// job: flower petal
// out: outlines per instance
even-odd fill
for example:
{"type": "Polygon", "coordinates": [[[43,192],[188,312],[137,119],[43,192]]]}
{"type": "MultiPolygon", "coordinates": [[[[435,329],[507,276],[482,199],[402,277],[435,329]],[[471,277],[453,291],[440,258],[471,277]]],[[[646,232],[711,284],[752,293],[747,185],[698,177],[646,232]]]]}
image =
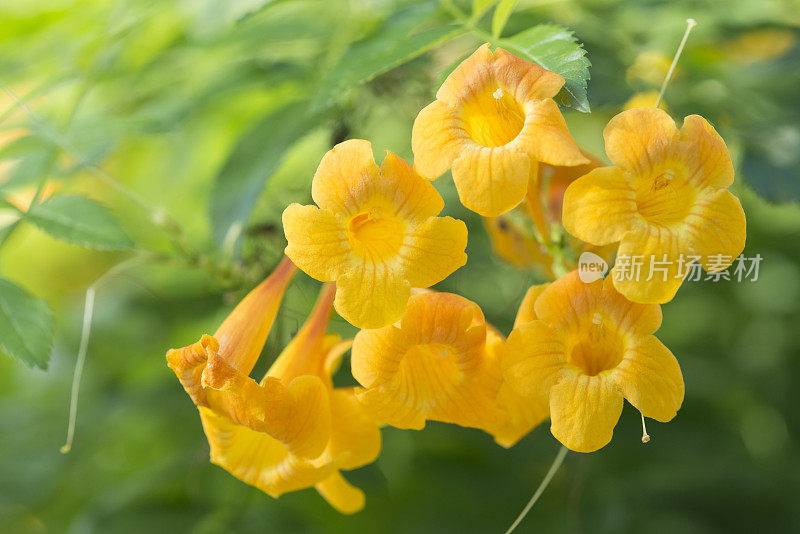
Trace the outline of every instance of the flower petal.
{"type": "Polygon", "coordinates": [[[324,499],[339,512],[345,514],[353,514],[363,509],[365,502],[365,496],[362,490],[352,485],[337,471],[314,486],[315,488],[324,499]]]}
{"type": "Polygon", "coordinates": [[[539,297],[551,284],[549,283],[542,284],[531,286],[527,291],[519,308],[515,319],[514,328],[516,328],[522,324],[538,319],[534,307],[536,301],[539,297]]]}
{"type": "Polygon", "coordinates": [[[343,213],[353,215],[357,212],[360,200],[359,195],[363,188],[373,181],[378,179],[379,169],[374,160],[371,145],[368,141],[357,139],[351,139],[338,144],[323,157],[314,176],[312,183],[312,197],[314,201],[320,208],[329,209],[335,213],[343,213]]]}
{"type": "Polygon", "coordinates": [[[352,248],[348,238],[346,229],[330,211],[311,206],[302,206],[296,203],[290,205],[284,210],[282,218],[284,231],[288,244],[285,250],[286,255],[301,269],[310,276],[321,281],[332,281],[338,277],[347,261],[352,248]]]}
{"type": "Polygon", "coordinates": [[[428,179],[436,179],[447,171],[470,139],[462,124],[456,112],[446,103],[436,100],[421,110],[414,123],[412,131],[412,148],[414,155],[414,165],[420,175],[428,179]]]}
{"type": "Polygon", "coordinates": [[[648,226],[644,232],[629,232],[624,235],[620,243],[615,264],[609,275],[616,289],[629,300],[641,303],[668,303],[675,295],[689,269],[682,269],[680,261],[680,240],[678,235],[667,228],[648,226]]]}
{"type": "Polygon", "coordinates": [[[563,77],[532,62],[523,59],[501,48],[497,48],[493,55],[493,70],[499,86],[511,92],[515,100],[522,102],[552,98],[556,95],[563,86],[565,82],[563,77]]]}
{"type": "Polygon", "coordinates": [[[616,387],[615,382],[606,374],[591,376],[576,374],[562,380],[550,389],[551,432],[565,447],[578,452],[594,452],[609,443],[623,407],[623,396],[616,387]]]}
{"type": "Polygon", "coordinates": [[[337,279],[337,291],[334,304],[337,312],[350,323],[359,328],[379,328],[397,321],[403,315],[410,293],[410,285],[401,277],[401,269],[399,265],[372,258],[359,265],[355,265],[337,279]]]}
{"type": "Polygon", "coordinates": [[[396,211],[396,215],[412,223],[420,222],[439,214],[444,207],[444,201],[430,182],[419,176],[412,166],[394,153],[388,151],[381,167],[381,183],[384,196],[391,199],[396,211]]]}
{"type": "Polygon", "coordinates": [[[376,422],[366,414],[356,398],[355,388],[336,388],[331,393],[330,397],[332,420],[331,438],[323,457],[329,456],[336,463],[339,468],[347,470],[357,468],[372,462],[378,457],[381,447],[381,435],[380,430],[376,422]]]}
{"type": "Polygon", "coordinates": [[[645,174],[665,158],[671,149],[671,145],[678,135],[678,131],[673,120],[664,110],[649,107],[647,108],[636,108],[622,112],[611,119],[604,130],[605,147],[607,155],[614,164],[636,174],[645,174]]]}
{"type": "Polygon", "coordinates": [[[640,223],[637,211],[635,191],[630,181],[622,171],[615,167],[602,167],[593,170],[570,184],[567,188],[564,197],[562,216],[565,229],[574,236],[582,240],[598,246],[606,245],[619,241],[626,231],[636,228],[640,223]]]}
{"type": "Polygon", "coordinates": [[[613,376],[625,398],[645,416],[663,422],[671,420],[676,414],[682,403],[684,396],[684,383],[678,362],[669,349],[653,336],[647,336],[625,352],[624,360],[613,370],[613,376]]]}
{"type": "Polygon", "coordinates": [[[534,304],[534,310],[538,318],[554,328],[566,331],[579,331],[582,325],[592,320],[594,313],[601,309],[604,300],[603,291],[603,279],[588,283],[581,281],[577,271],[572,271],[551,284],[536,300],[534,304]]]}
{"type": "Polygon", "coordinates": [[[404,243],[398,254],[402,260],[407,280],[412,287],[427,288],[441,281],[466,263],[467,257],[464,251],[467,244],[467,228],[463,221],[457,220],[450,217],[435,217],[410,230],[406,236],[404,243]]]}
{"type": "Polygon", "coordinates": [[[744,250],[746,235],[746,222],[745,215],[738,198],[726,190],[719,190],[698,200],[685,221],[683,235],[686,245],[693,253],[702,257],[702,263],[706,270],[721,270],[727,267],[744,250]],[[713,261],[709,259],[713,256],[717,256],[719,260],[729,256],[730,261],[713,261]]]}
{"type": "Polygon", "coordinates": [[[469,209],[484,216],[497,216],[510,210],[522,201],[527,190],[531,161],[527,155],[505,147],[476,147],[466,152],[453,163],[452,176],[462,204],[469,209]]]}
{"type": "Polygon", "coordinates": [[[590,162],[581,152],[568,130],[566,123],[557,105],[553,100],[549,98],[525,105],[525,122],[518,136],[514,141],[513,145],[527,152],[534,160],[556,165],[564,165],[568,166],[586,164],[590,162]]]}
{"type": "Polygon", "coordinates": [[[490,80],[491,72],[489,68],[493,55],[487,42],[481,46],[471,55],[456,67],[442,84],[436,95],[437,100],[454,105],[471,93],[478,91],[490,80]]]}
{"type": "Polygon", "coordinates": [[[504,347],[503,374],[506,381],[520,395],[531,398],[546,396],[549,390],[558,380],[565,368],[566,360],[566,347],[564,341],[555,331],[542,321],[534,320],[520,325],[512,331],[504,347]]]}
{"type": "Polygon", "coordinates": [[[690,181],[698,187],[726,188],[734,182],[734,169],[728,149],[724,141],[710,124],[702,117],[698,115],[690,115],[685,118],[679,134],[679,152],[686,163],[690,181]]]}

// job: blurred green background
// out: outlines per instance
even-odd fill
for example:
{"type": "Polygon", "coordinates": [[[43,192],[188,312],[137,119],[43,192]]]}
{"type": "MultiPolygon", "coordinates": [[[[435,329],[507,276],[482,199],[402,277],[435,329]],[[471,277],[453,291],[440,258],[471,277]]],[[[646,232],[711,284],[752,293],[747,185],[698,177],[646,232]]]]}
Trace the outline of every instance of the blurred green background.
{"type": "MultiPolygon", "coordinates": [[[[482,16],[471,17],[473,2],[358,0],[8,1],[0,6],[0,194],[23,209],[51,195],[82,194],[104,203],[119,220],[118,251],[97,250],[58,240],[11,208],[0,210],[0,275],[47,302],[56,318],[55,347],[45,372],[0,354],[0,532],[503,532],[521,509],[559,449],[545,423],[509,451],[495,445],[488,434],[436,423],[420,432],[385,429],[383,452],[375,463],[346,475],[367,493],[366,509],[352,517],[338,515],[311,489],[274,500],[211,465],[197,412],[164,362],[165,350],[189,344],[216,327],[239,298],[272,269],[284,246],[279,217],[286,203],[310,200],[310,181],[320,157],[335,143],[354,136],[371,140],[378,158],[386,148],[410,159],[410,126],[450,68],[482,43],[498,17],[491,2],[474,2],[482,16]],[[109,268],[133,258],[99,284],[72,453],[59,454],[66,432],[70,384],[81,333],[84,291],[109,268]],[[113,187],[94,164],[162,211],[148,212],[113,187]],[[9,90],[37,114],[33,119],[9,90]]],[[[747,255],[764,257],[757,282],[688,282],[667,306],[659,336],[679,359],[687,386],[684,406],[670,424],[648,423],[652,442],[641,445],[639,414],[627,404],[610,446],[590,455],[572,453],[519,532],[654,533],[800,532],[800,227],[800,105],[796,96],[800,80],[800,5],[795,1],[523,1],[500,3],[510,14],[501,35],[511,38],[538,24],[553,23],[573,30],[591,62],[587,114],[566,106],[564,112],[573,135],[587,151],[603,156],[602,127],[637,92],[658,90],[689,16],[699,21],[664,100],[676,119],[695,112],[707,117],[727,141],[738,170],[735,187],[748,215],[747,255]]],[[[539,279],[494,257],[481,220],[460,206],[447,177],[435,182],[447,201],[446,213],[466,220],[470,228],[469,263],[439,286],[478,301],[491,321],[507,334],[526,287],[539,279]]],[[[300,274],[291,288],[259,366],[263,370],[298,328],[316,296],[317,283],[300,274]]],[[[340,318],[333,329],[353,333],[340,318]]],[[[336,381],[350,382],[346,365],[336,381]]]]}

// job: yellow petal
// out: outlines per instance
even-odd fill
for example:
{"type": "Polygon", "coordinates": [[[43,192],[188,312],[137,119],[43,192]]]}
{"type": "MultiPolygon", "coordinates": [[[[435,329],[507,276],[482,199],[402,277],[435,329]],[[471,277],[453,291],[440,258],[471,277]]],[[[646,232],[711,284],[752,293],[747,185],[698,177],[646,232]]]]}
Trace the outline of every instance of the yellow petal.
{"type": "Polygon", "coordinates": [[[718,190],[698,200],[685,221],[682,239],[686,241],[686,247],[694,254],[702,256],[702,265],[708,270],[721,270],[728,266],[744,250],[746,235],[746,221],[744,212],[739,201],[733,194],[726,190],[718,190]],[[714,256],[723,261],[715,261],[714,256]]]}
{"type": "Polygon", "coordinates": [[[564,372],[566,361],[566,347],[561,336],[541,320],[535,320],[522,324],[513,330],[504,347],[503,375],[505,379],[518,394],[528,398],[546,397],[550,389],[564,372]]]}
{"type": "Polygon", "coordinates": [[[364,410],[357,400],[354,388],[336,388],[331,393],[330,400],[331,404],[332,424],[331,438],[323,457],[330,457],[340,469],[348,470],[357,468],[372,462],[377,458],[381,448],[381,434],[377,424],[364,410]]]}
{"type": "Polygon", "coordinates": [[[532,62],[523,59],[501,48],[497,48],[493,55],[493,70],[499,87],[505,88],[511,92],[515,100],[522,102],[552,98],[557,94],[564,84],[563,77],[532,62]]]}
{"type": "Polygon", "coordinates": [[[515,329],[522,324],[538,319],[534,307],[536,301],[545,289],[549,287],[551,283],[546,283],[532,286],[528,289],[518,310],[515,320],[514,327],[515,329]]]}
{"type": "Polygon", "coordinates": [[[522,201],[527,190],[529,171],[531,163],[528,155],[503,147],[479,147],[466,152],[453,163],[452,174],[462,204],[469,209],[484,216],[493,217],[509,211],[522,201]]]}
{"type": "Polygon", "coordinates": [[[335,472],[335,466],[330,464],[316,465],[310,461],[291,454],[280,441],[268,435],[231,422],[226,418],[218,415],[211,409],[199,407],[204,431],[209,441],[211,461],[220,466],[244,482],[258,488],[273,497],[277,497],[284,493],[310,487],[325,479],[335,472]]]}
{"type": "Polygon", "coordinates": [[[643,232],[629,232],[624,235],[620,243],[615,264],[609,275],[616,289],[629,300],[642,303],[668,303],[675,295],[688,271],[680,262],[680,243],[679,236],[669,229],[650,226],[643,232]]]}
{"type": "Polygon", "coordinates": [[[353,514],[363,509],[365,502],[365,496],[363,492],[346,481],[338,471],[336,472],[315,485],[316,490],[328,503],[341,513],[346,514],[353,514]]]}
{"type": "Polygon", "coordinates": [[[570,166],[590,163],[588,159],[583,155],[569,132],[565,121],[557,104],[550,98],[527,105],[525,111],[525,122],[523,127],[514,143],[519,149],[524,150],[535,160],[555,165],[565,165],[570,166]]]}
{"type": "Polygon", "coordinates": [[[284,231],[288,244],[284,253],[299,267],[310,276],[321,281],[331,281],[340,275],[350,256],[352,249],[344,226],[331,212],[312,206],[302,206],[298,204],[291,204],[284,210],[282,218],[284,231]]]}
{"type": "Polygon", "coordinates": [[[435,284],[444,279],[460,267],[466,264],[467,257],[464,251],[467,244],[467,228],[463,221],[458,220],[448,217],[435,217],[409,230],[399,254],[402,261],[406,277],[412,287],[425,288],[435,284]]]}
{"type": "Polygon", "coordinates": [[[312,181],[312,197],[315,203],[321,208],[330,210],[335,213],[342,213],[352,215],[357,213],[359,205],[359,192],[370,183],[378,179],[379,169],[374,160],[371,145],[368,141],[357,139],[345,141],[337,145],[323,157],[312,181]]]}
{"type": "Polygon", "coordinates": [[[436,179],[447,171],[465,146],[470,143],[470,139],[454,109],[444,102],[436,100],[421,110],[415,121],[412,130],[412,148],[414,155],[414,166],[421,175],[428,179],[436,179]]]}
{"type": "Polygon", "coordinates": [[[369,263],[352,266],[350,270],[337,279],[337,292],[335,300],[335,308],[342,317],[358,328],[378,328],[396,321],[403,315],[410,292],[410,287],[407,281],[403,280],[401,265],[374,260],[369,263]]]}
{"type": "Polygon", "coordinates": [[[627,110],[617,115],[610,120],[603,132],[606,152],[611,161],[616,165],[636,174],[646,174],[656,165],[669,155],[672,142],[678,137],[678,131],[672,118],[663,110],[650,107],[627,110]]]}
{"type": "Polygon", "coordinates": [[[493,55],[487,43],[478,48],[473,54],[456,67],[443,83],[436,95],[437,100],[454,105],[472,92],[479,90],[486,82],[488,72],[487,65],[491,63],[493,55]]]}
{"type": "Polygon", "coordinates": [[[387,150],[385,158],[381,165],[381,190],[386,197],[393,200],[395,215],[413,224],[422,222],[439,214],[445,205],[443,200],[432,184],[425,180],[402,158],[387,150]]]}
{"type": "Polygon", "coordinates": [[[653,336],[646,336],[625,352],[624,359],[613,372],[613,377],[627,400],[632,404],[645,416],[663,422],[671,420],[676,414],[682,403],[684,395],[684,384],[681,371],[677,361],[669,349],[653,336]]]}
{"type": "Polygon", "coordinates": [[[603,447],[611,440],[614,428],[622,411],[623,397],[617,388],[615,382],[606,373],[595,376],[577,374],[562,380],[550,389],[551,431],[554,437],[571,450],[579,452],[593,452],[603,447]]]}
{"type": "Polygon", "coordinates": [[[570,184],[565,193],[562,214],[564,227],[569,233],[582,240],[600,246],[618,242],[627,231],[641,226],[641,220],[637,214],[636,196],[635,191],[628,177],[617,167],[602,167],[593,170],[570,184]]]}
{"type": "Polygon", "coordinates": [[[698,115],[690,115],[685,118],[679,134],[679,148],[680,154],[686,165],[690,181],[698,187],[726,188],[734,182],[734,168],[726,144],[713,127],[702,117],[698,115]]]}
{"type": "Polygon", "coordinates": [[[289,259],[285,258],[271,275],[248,294],[236,307],[215,332],[214,337],[219,343],[219,353],[229,364],[247,375],[252,370],[263,348],[286,289],[296,271],[295,267],[289,259]]]}

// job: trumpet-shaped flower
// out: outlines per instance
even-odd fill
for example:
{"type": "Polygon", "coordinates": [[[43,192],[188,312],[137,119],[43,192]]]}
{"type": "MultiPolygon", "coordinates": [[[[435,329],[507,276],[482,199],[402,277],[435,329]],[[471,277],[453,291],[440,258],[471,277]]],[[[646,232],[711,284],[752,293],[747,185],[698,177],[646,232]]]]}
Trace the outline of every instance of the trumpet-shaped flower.
{"type": "Polygon", "coordinates": [[[530,184],[536,185],[538,162],[560,165],[577,165],[587,162],[570,135],[563,117],[553,99],[565,82],[561,76],[499,48],[492,52],[486,43],[457,67],[445,81],[437,93],[436,100],[422,110],[415,121],[412,133],[412,145],[416,167],[422,176],[433,180],[451,168],[454,182],[463,205],[481,215],[493,217],[510,210],[523,200],[530,184]]]}
{"type": "Polygon", "coordinates": [[[510,446],[542,420],[546,413],[534,413],[529,406],[503,383],[501,361],[502,336],[486,324],[481,310],[475,303],[454,294],[430,292],[411,296],[405,316],[396,324],[375,330],[361,330],[354,340],[351,360],[353,375],[365,389],[358,393],[359,401],[376,420],[400,428],[422,429],[427,420],[441,421],[484,430],[494,435],[497,442],[506,447],[510,446]]]}
{"type": "Polygon", "coordinates": [[[467,229],[463,222],[447,217],[437,217],[444,205],[443,200],[429,182],[419,177],[405,161],[388,151],[380,169],[374,161],[370,143],[363,140],[350,140],[337,145],[323,157],[312,182],[312,196],[317,206],[290,205],[283,213],[283,226],[288,243],[286,254],[307,274],[321,281],[336,281],[338,289],[335,302],[336,309],[342,317],[359,328],[378,328],[394,322],[404,314],[411,287],[428,287],[442,280],[466,262],[467,229]]]}
{"type": "Polygon", "coordinates": [[[682,403],[684,392],[682,375],[677,361],[670,351],[653,335],[661,323],[660,305],[633,303],[618,293],[608,278],[585,284],[574,271],[551,284],[531,288],[521,308],[517,323],[505,346],[504,375],[511,387],[534,403],[548,401],[553,435],[569,449],[580,452],[593,452],[610,441],[625,398],[645,416],[664,422],[672,419],[682,403]]]}
{"type": "Polygon", "coordinates": [[[245,482],[275,497],[289,491],[313,487],[335,508],[344,513],[354,513],[364,506],[364,493],[349,484],[338,471],[356,468],[374,460],[380,449],[380,433],[377,425],[367,417],[355,399],[353,388],[333,388],[331,375],[350,343],[325,333],[332,308],[335,286],[325,286],[312,315],[259,383],[249,377],[265,342],[285,290],[296,269],[287,258],[271,276],[255,289],[238,305],[213,336],[204,335],[198,343],[167,352],[167,361],[199,410],[202,424],[211,449],[211,461],[245,482]]]}
{"type": "Polygon", "coordinates": [[[573,235],[596,246],[619,242],[617,263],[611,275],[618,290],[628,298],[637,302],[662,303],[672,299],[689,270],[685,265],[696,259],[708,272],[726,269],[743,250],[746,236],[745,216],[738,199],[726,189],[734,180],[733,166],[724,141],[706,120],[696,115],[686,117],[680,131],[666,112],[655,108],[637,108],[620,113],[611,120],[604,130],[606,151],[614,166],[595,169],[571,184],[566,191],[563,209],[563,225],[573,235]]]}

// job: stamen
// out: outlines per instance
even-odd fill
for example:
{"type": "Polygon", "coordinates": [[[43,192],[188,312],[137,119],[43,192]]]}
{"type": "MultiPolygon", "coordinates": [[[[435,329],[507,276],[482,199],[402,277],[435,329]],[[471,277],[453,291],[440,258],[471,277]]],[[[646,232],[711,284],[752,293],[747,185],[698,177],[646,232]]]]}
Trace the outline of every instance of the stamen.
{"type": "Polygon", "coordinates": [[[503,98],[504,94],[503,90],[501,88],[497,88],[492,94],[493,97],[497,100],[499,100],[503,98]]]}
{"type": "Polygon", "coordinates": [[[672,76],[678,61],[681,55],[690,33],[693,27],[697,25],[697,22],[693,19],[690,18],[686,20],[687,24],[687,28],[674,57],[661,88],[656,102],[654,107],[658,108],[663,98],[666,89],[672,76]]]}
{"type": "Polygon", "coordinates": [[[641,440],[643,444],[645,444],[649,442],[651,438],[649,434],[647,433],[645,419],[644,415],[640,411],[641,415],[641,419],[642,423],[643,433],[641,440]]]}
{"type": "Polygon", "coordinates": [[[602,322],[602,318],[600,314],[599,313],[595,313],[592,320],[593,324],[598,325],[600,325],[602,322]]]}

